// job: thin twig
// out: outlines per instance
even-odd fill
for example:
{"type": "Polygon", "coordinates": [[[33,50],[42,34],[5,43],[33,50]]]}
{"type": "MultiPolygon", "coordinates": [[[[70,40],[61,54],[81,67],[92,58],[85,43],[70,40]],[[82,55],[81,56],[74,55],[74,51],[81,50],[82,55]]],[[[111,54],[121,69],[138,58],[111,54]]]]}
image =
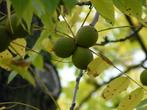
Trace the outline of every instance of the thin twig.
{"type": "Polygon", "coordinates": [[[76,85],[74,89],[74,91],[72,103],[70,109],[70,110],[74,110],[76,103],[77,92],[78,92],[80,80],[83,75],[83,71],[81,70],[79,75],[76,79],[76,85]]]}
{"type": "Polygon", "coordinates": [[[89,10],[89,11],[86,16],[80,27],[84,27],[83,26],[87,19],[90,14],[91,10],[92,12],[92,7],[90,5],[89,10]]]}
{"type": "Polygon", "coordinates": [[[40,54],[40,53],[28,47],[22,45],[13,41],[12,42],[12,43],[17,45],[21,47],[31,51],[35,53],[40,54]]]}
{"type": "MultiPolygon", "coordinates": [[[[127,40],[131,38],[135,35],[137,34],[135,33],[137,33],[141,30],[143,26],[140,26],[139,28],[129,35],[127,37],[115,40],[108,40],[107,36],[104,41],[100,43],[95,44],[101,46],[108,44],[109,43],[111,43],[122,42],[127,40]]],[[[124,27],[126,27],[125,25],[124,27]]],[[[127,25],[127,27],[128,27],[128,26],[127,25]]],[[[109,27],[109,29],[110,29],[110,28],[109,27]]]]}
{"type": "Polygon", "coordinates": [[[55,29],[55,33],[58,33],[66,36],[70,38],[74,38],[69,35],[65,33],[55,29]]]}
{"type": "Polygon", "coordinates": [[[36,110],[40,110],[40,109],[34,106],[20,102],[0,102],[0,105],[12,104],[23,105],[21,106],[26,106],[32,109],[36,110]]]}
{"type": "MultiPolygon", "coordinates": [[[[144,42],[139,34],[140,33],[136,33],[135,37],[140,45],[146,56],[147,59],[147,49],[144,42]]],[[[125,16],[127,20],[130,25],[134,27],[131,27],[131,31],[134,32],[135,32],[134,24],[129,16],[125,15],[125,16]]],[[[142,27],[143,27],[141,23],[140,25],[142,27]]]]}
{"type": "Polygon", "coordinates": [[[86,5],[87,6],[92,5],[91,1],[87,1],[85,2],[77,2],[77,4],[75,5],[82,6],[86,5]]]}
{"type": "Polygon", "coordinates": [[[123,28],[129,28],[133,26],[117,26],[115,27],[111,27],[103,29],[98,30],[97,32],[101,32],[110,30],[114,29],[123,28]]]}
{"type": "Polygon", "coordinates": [[[64,16],[62,16],[69,29],[71,33],[73,36],[74,37],[75,37],[74,33],[71,28],[71,27],[64,16]]]}

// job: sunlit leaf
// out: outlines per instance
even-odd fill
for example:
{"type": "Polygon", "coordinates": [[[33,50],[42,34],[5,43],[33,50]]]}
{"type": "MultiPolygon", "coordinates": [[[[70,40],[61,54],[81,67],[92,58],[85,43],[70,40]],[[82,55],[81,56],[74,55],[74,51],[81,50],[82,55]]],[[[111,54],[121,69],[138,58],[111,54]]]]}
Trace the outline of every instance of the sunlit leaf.
{"type": "Polygon", "coordinates": [[[10,45],[10,50],[17,55],[19,55],[23,57],[25,56],[25,52],[26,42],[26,40],[22,38],[21,39],[17,39],[11,42],[10,45]]]}
{"type": "Polygon", "coordinates": [[[9,84],[17,75],[17,73],[13,71],[12,71],[8,77],[8,79],[7,83],[9,84]]]}
{"type": "Polygon", "coordinates": [[[133,91],[124,98],[120,103],[118,107],[118,110],[132,110],[139,104],[143,97],[144,93],[143,89],[141,88],[137,88],[137,89],[133,91]]]}
{"type": "Polygon", "coordinates": [[[139,20],[141,18],[142,12],[142,0],[113,0],[114,3],[117,8],[121,11],[127,15],[132,16],[134,16],[138,18],[139,20]]]}
{"type": "Polygon", "coordinates": [[[87,68],[88,72],[86,73],[90,76],[96,77],[97,76],[100,74],[110,66],[109,64],[105,62],[102,58],[98,57],[97,58],[90,62],[88,66],[88,70],[87,68]]]}
{"type": "Polygon", "coordinates": [[[108,100],[114,97],[115,96],[116,96],[128,88],[130,82],[128,78],[126,77],[119,77],[115,79],[110,82],[104,90],[102,94],[103,98],[107,100],[108,100]]]}
{"type": "Polygon", "coordinates": [[[53,49],[53,45],[50,39],[46,38],[42,41],[42,46],[46,51],[50,53],[53,49]]]}
{"type": "Polygon", "coordinates": [[[11,64],[11,60],[13,57],[11,53],[7,50],[6,50],[0,53],[0,67],[4,68],[5,69],[10,70],[10,67],[9,67],[11,64]]]}
{"type": "Polygon", "coordinates": [[[43,63],[43,57],[41,55],[37,54],[33,59],[32,63],[34,63],[32,64],[40,70],[42,70],[43,66],[44,61],[43,63]]]}
{"type": "Polygon", "coordinates": [[[100,15],[104,17],[109,23],[113,24],[114,22],[114,12],[113,1],[111,0],[91,0],[92,3],[100,15]]]}
{"type": "Polygon", "coordinates": [[[44,39],[48,38],[48,37],[50,34],[50,32],[46,30],[43,30],[41,33],[40,37],[38,39],[35,44],[33,48],[33,50],[37,51],[41,51],[39,50],[42,49],[42,43],[44,39]]]}

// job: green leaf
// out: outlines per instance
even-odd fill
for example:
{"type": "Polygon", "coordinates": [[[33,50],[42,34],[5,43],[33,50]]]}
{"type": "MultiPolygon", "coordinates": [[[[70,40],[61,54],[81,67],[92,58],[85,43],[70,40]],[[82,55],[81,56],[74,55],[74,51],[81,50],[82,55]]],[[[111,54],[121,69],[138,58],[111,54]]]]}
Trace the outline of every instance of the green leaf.
{"type": "Polygon", "coordinates": [[[108,100],[114,97],[115,96],[116,96],[128,88],[130,82],[128,78],[126,77],[119,77],[115,79],[110,82],[104,90],[102,94],[103,98],[107,100],[108,100]]]}
{"type": "Polygon", "coordinates": [[[143,99],[145,100],[142,100],[138,106],[137,105],[136,110],[147,110],[145,109],[147,106],[147,99],[143,99]]]}
{"type": "Polygon", "coordinates": [[[24,18],[22,19],[26,22],[27,26],[27,29],[30,31],[31,24],[34,10],[32,3],[32,1],[30,0],[11,0],[12,2],[12,4],[15,10],[17,15],[19,18],[24,18]]]}
{"type": "Polygon", "coordinates": [[[11,0],[13,6],[15,11],[17,12],[15,13],[19,16],[17,17],[22,17],[22,16],[26,10],[27,9],[27,5],[29,5],[31,1],[32,0],[11,0]]]}
{"type": "Polygon", "coordinates": [[[52,15],[56,9],[58,4],[60,0],[42,0],[42,2],[44,6],[46,11],[49,15],[49,16],[53,16],[52,15]]]}
{"type": "Polygon", "coordinates": [[[12,71],[8,77],[8,79],[7,83],[9,84],[17,75],[17,73],[13,71],[12,71]]]}
{"type": "Polygon", "coordinates": [[[19,66],[12,65],[11,68],[24,79],[28,81],[28,82],[34,86],[35,86],[35,80],[31,74],[27,69],[28,68],[17,67],[19,66]]]}
{"type": "Polygon", "coordinates": [[[126,96],[120,103],[118,107],[118,110],[132,110],[139,104],[143,97],[144,93],[144,92],[142,88],[138,88],[136,89],[126,96]]]}
{"type": "Polygon", "coordinates": [[[42,0],[32,0],[32,4],[34,8],[34,12],[37,16],[41,17],[45,12],[45,10],[44,6],[42,2],[42,0]]]}
{"type": "Polygon", "coordinates": [[[134,16],[139,19],[141,19],[142,11],[142,0],[113,0],[114,3],[117,8],[125,14],[130,16],[134,16]]]}
{"type": "Polygon", "coordinates": [[[44,62],[43,61],[43,57],[41,55],[37,54],[34,58],[32,63],[34,63],[32,64],[40,70],[44,69],[43,68],[43,64],[44,62]]]}
{"type": "Polygon", "coordinates": [[[106,21],[107,21],[111,24],[115,23],[114,22],[114,12],[113,1],[111,0],[91,0],[92,3],[100,15],[106,19],[106,21]]]}
{"type": "Polygon", "coordinates": [[[95,77],[97,76],[109,67],[110,65],[103,60],[102,58],[98,57],[89,63],[87,69],[88,67],[87,71],[88,70],[87,74],[90,76],[95,77]]]}
{"type": "Polygon", "coordinates": [[[77,1],[78,0],[63,0],[64,3],[66,8],[70,11],[75,5],[77,1]]]}
{"type": "Polygon", "coordinates": [[[32,3],[30,3],[27,5],[22,17],[25,22],[26,22],[27,26],[28,32],[30,32],[31,26],[33,15],[34,9],[32,5],[32,3]]]}

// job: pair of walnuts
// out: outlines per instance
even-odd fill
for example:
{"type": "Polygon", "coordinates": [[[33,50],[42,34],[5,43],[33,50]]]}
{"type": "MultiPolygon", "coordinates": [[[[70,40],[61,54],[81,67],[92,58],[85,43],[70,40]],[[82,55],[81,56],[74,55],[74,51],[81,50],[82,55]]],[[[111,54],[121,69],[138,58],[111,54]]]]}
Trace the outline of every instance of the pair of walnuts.
{"type": "Polygon", "coordinates": [[[64,58],[68,57],[72,55],[72,61],[75,66],[80,69],[87,69],[87,65],[93,60],[93,55],[89,48],[89,47],[93,46],[96,42],[98,38],[98,33],[96,29],[92,26],[88,25],[89,26],[84,26],[79,29],[75,37],[74,38],[66,37],[62,37],[57,40],[54,46],[54,50],[55,54],[59,57],[64,58]]]}

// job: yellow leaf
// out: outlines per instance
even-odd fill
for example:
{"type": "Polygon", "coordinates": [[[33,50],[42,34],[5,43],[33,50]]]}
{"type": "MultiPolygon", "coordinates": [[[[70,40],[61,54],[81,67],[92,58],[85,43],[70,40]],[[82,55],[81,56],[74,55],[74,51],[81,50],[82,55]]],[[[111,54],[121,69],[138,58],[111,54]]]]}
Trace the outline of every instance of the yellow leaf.
{"type": "Polygon", "coordinates": [[[53,45],[51,41],[47,38],[45,38],[42,42],[42,47],[47,51],[50,53],[53,49],[53,45]]]}
{"type": "Polygon", "coordinates": [[[136,89],[125,97],[120,103],[117,110],[132,110],[139,104],[143,97],[144,93],[143,89],[142,88],[138,88],[136,89]]]}
{"type": "Polygon", "coordinates": [[[25,55],[25,54],[26,40],[22,38],[18,38],[20,39],[17,39],[11,42],[10,45],[10,50],[14,53],[18,55],[18,54],[22,57],[26,56],[25,55]]]}
{"type": "Polygon", "coordinates": [[[88,66],[88,70],[87,68],[88,72],[86,73],[90,76],[96,77],[97,76],[109,67],[109,64],[102,59],[103,58],[98,57],[97,58],[90,62],[88,66]]]}
{"type": "Polygon", "coordinates": [[[1,67],[7,70],[10,70],[11,59],[13,58],[12,54],[7,50],[6,50],[0,53],[0,67],[1,67]]]}
{"type": "Polygon", "coordinates": [[[104,90],[102,94],[103,98],[107,100],[108,100],[119,94],[128,88],[130,82],[128,78],[126,77],[119,77],[115,79],[110,82],[104,90]]]}

